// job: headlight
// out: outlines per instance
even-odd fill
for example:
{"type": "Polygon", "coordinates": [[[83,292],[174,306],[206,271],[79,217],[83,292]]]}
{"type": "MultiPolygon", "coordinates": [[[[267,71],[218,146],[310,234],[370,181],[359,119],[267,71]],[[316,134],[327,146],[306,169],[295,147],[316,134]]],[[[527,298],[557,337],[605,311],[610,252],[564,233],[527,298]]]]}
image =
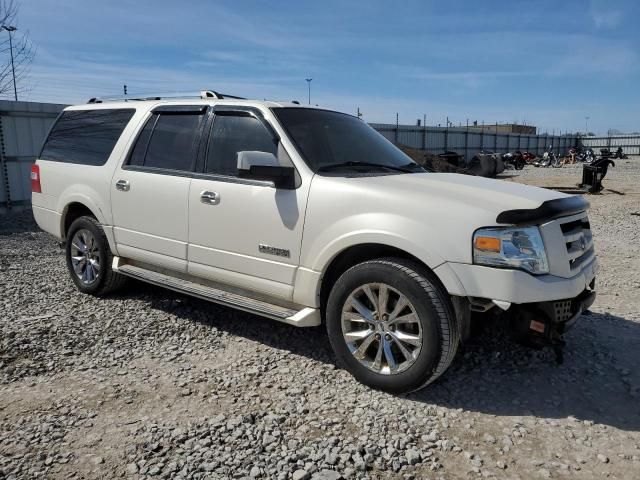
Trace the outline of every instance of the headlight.
{"type": "Polygon", "coordinates": [[[477,230],[474,234],[473,243],[473,260],[475,264],[523,269],[533,274],[549,273],[546,251],[538,227],[508,227],[506,228],[485,228],[477,230]]]}

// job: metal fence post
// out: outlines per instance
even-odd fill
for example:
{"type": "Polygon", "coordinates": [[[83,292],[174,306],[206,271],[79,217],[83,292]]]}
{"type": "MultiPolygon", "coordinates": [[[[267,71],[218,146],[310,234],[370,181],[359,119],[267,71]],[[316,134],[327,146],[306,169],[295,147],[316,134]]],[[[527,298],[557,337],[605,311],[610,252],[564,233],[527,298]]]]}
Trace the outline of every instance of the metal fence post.
{"type": "Polygon", "coordinates": [[[399,128],[399,117],[397,112],[396,114],[396,118],[395,135],[395,144],[398,144],[399,128]]]}
{"type": "Polygon", "coordinates": [[[469,123],[468,118],[466,123],[465,138],[464,148],[465,154],[465,161],[468,162],[469,152],[468,142],[469,128],[469,123]]]}
{"type": "Polygon", "coordinates": [[[5,145],[3,127],[3,118],[4,117],[0,116],[0,176],[2,179],[3,189],[5,196],[5,203],[7,209],[11,209],[11,191],[8,171],[8,167],[5,156],[5,145]]]}
{"type": "Polygon", "coordinates": [[[448,151],[448,138],[449,120],[447,115],[446,119],[446,123],[444,135],[444,151],[448,151]]]}

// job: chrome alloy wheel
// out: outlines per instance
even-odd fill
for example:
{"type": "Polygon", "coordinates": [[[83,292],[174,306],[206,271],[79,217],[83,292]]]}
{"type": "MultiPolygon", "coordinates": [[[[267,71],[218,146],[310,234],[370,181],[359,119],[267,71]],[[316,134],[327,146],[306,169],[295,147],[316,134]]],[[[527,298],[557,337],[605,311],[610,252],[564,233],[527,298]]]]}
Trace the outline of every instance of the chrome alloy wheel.
{"type": "Polygon", "coordinates": [[[101,261],[99,248],[94,236],[88,229],[81,229],[76,231],[72,239],[70,252],[73,269],[78,278],[86,285],[91,285],[98,279],[100,272],[100,263],[101,261]]]}
{"type": "Polygon", "coordinates": [[[356,288],[348,297],[342,309],[341,318],[342,334],[350,352],[365,367],[379,374],[388,375],[396,374],[407,370],[417,359],[422,346],[422,328],[416,310],[406,296],[389,285],[382,283],[369,283],[356,288]]]}

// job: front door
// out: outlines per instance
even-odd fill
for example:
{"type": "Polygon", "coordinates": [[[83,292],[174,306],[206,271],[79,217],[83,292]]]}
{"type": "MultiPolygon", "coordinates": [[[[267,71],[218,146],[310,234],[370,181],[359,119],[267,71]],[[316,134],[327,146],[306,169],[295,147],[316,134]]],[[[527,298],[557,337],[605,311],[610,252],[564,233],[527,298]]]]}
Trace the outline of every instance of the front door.
{"type": "Polygon", "coordinates": [[[202,174],[192,180],[189,198],[189,230],[188,269],[190,273],[284,299],[292,299],[295,274],[299,261],[307,189],[303,186],[294,190],[277,190],[271,182],[242,179],[238,177],[237,154],[242,151],[259,151],[275,153],[283,165],[292,166],[291,161],[261,116],[243,111],[217,110],[210,131],[202,174]]]}
{"type": "Polygon", "coordinates": [[[129,156],[122,166],[117,169],[113,177],[111,197],[116,247],[120,256],[179,271],[187,272],[188,214],[188,196],[202,129],[206,119],[204,106],[159,107],[153,111],[139,135],[129,156]]]}

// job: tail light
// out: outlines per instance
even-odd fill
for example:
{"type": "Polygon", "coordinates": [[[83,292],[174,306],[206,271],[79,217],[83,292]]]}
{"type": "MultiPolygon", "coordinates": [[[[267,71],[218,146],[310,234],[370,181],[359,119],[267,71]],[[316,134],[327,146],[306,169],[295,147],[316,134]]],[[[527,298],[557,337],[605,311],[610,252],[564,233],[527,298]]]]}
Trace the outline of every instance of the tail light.
{"type": "Polygon", "coordinates": [[[31,166],[30,180],[31,178],[31,191],[37,193],[41,193],[40,170],[38,165],[35,164],[31,166]]]}

